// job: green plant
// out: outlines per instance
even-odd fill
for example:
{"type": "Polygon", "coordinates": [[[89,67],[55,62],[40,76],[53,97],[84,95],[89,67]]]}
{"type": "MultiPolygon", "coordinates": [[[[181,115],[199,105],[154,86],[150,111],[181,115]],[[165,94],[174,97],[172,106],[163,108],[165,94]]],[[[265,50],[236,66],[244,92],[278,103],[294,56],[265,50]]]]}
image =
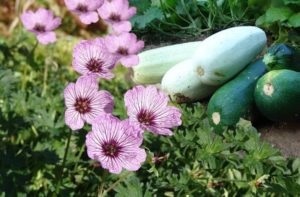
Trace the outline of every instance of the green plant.
{"type": "MultiPolygon", "coordinates": [[[[263,13],[256,21],[256,25],[260,26],[269,31],[273,33],[273,36],[276,42],[288,42],[299,46],[299,36],[297,35],[298,29],[300,26],[300,13],[299,15],[300,7],[300,2],[291,0],[271,0],[263,3],[265,5],[261,7],[263,13]]],[[[263,4],[262,1],[251,1],[253,4],[258,6],[263,4]]]]}
{"type": "MultiPolygon", "coordinates": [[[[62,54],[62,50],[69,51],[72,47],[64,49],[60,47],[53,51],[52,55],[45,56],[51,48],[39,46],[36,49],[32,48],[34,41],[21,31],[10,39],[1,41],[0,108],[0,171],[1,176],[0,183],[1,195],[13,196],[18,195],[28,195],[49,196],[58,191],[60,195],[77,196],[113,195],[120,196],[129,195],[138,196],[169,195],[180,196],[184,195],[197,196],[218,195],[227,194],[231,196],[252,195],[267,195],[298,196],[300,189],[300,164],[299,159],[287,159],[281,156],[278,150],[261,140],[256,130],[246,121],[241,121],[234,130],[226,130],[221,134],[216,134],[209,125],[205,113],[206,107],[199,103],[187,105],[178,105],[183,111],[183,125],[177,128],[171,138],[145,134],[144,146],[148,153],[148,159],[140,170],[135,173],[131,172],[125,172],[118,176],[109,174],[94,162],[87,157],[84,142],[86,133],[90,128],[86,127],[78,132],[72,134],[65,125],[63,118],[63,102],[61,93],[67,82],[74,77],[74,72],[69,70],[68,56],[62,54]],[[47,78],[44,84],[46,63],[49,63],[47,78]],[[47,87],[44,95],[42,95],[45,83],[47,87]],[[68,158],[64,160],[66,147],[68,158]]],[[[125,69],[118,68],[115,72],[117,78],[109,82],[102,82],[101,87],[114,93],[115,99],[115,115],[122,118],[126,117],[122,95],[132,84],[126,78],[125,69]]]]}
{"type": "MultiPolygon", "coordinates": [[[[170,138],[145,134],[145,140],[143,145],[147,151],[148,157],[142,168],[136,172],[124,172],[119,176],[110,174],[101,168],[98,163],[90,160],[87,156],[84,142],[86,133],[91,128],[87,126],[77,132],[72,132],[65,126],[64,117],[63,90],[68,82],[75,78],[75,72],[70,69],[72,47],[80,39],[60,33],[58,42],[48,47],[37,45],[33,36],[25,32],[20,28],[16,28],[13,34],[7,39],[0,38],[0,180],[0,196],[7,196],[114,196],[185,196],[206,196],[221,195],[240,196],[244,195],[253,196],[299,196],[300,187],[300,159],[284,158],[277,149],[262,141],[256,129],[252,127],[250,122],[242,120],[233,130],[225,129],[222,134],[218,134],[209,126],[205,106],[199,103],[176,105],[182,109],[183,125],[174,130],[174,135],[170,138]]],[[[114,115],[123,119],[126,115],[123,100],[123,93],[133,85],[125,69],[118,67],[114,71],[117,77],[110,81],[101,81],[101,88],[111,91],[115,98],[115,106],[114,115]]],[[[45,4],[49,1],[43,0],[45,4]]],[[[173,3],[176,1],[167,1],[173,3]]]]}
{"type": "Polygon", "coordinates": [[[218,1],[212,0],[191,0],[193,1],[183,0],[178,1],[170,0],[147,0],[142,3],[139,1],[131,0],[132,5],[136,6],[139,12],[132,20],[134,27],[141,32],[150,31],[152,30],[158,32],[163,35],[167,35],[173,37],[180,37],[189,35],[196,36],[206,32],[214,32],[221,29],[238,24],[250,24],[253,19],[247,17],[248,6],[246,2],[233,0],[218,1]]]}

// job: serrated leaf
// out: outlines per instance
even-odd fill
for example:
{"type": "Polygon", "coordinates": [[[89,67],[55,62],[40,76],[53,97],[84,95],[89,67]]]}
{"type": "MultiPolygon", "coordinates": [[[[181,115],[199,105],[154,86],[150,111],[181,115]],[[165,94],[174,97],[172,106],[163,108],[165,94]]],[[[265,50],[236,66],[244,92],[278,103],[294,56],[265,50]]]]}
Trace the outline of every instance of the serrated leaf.
{"type": "Polygon", "coordinates": [[[142,185],[137,177],[132,176],[128,178],[124,185],[118,185],[114,190],[118,193],[114,196],[119,197],[125,197],[129,196],[142,197],[144,196],[143,193],[142,185]]]}
{"type": "Polygon", "coordinates": [[[288,23],[293,27],[300,27],[300,13],[297,13],[293,15],[289,18],[288,23]]]}
{"type": "Polygon", "coordinates": [[[279,21],[280,22],[284,22],[282,21],[288,20],[288,19],[293,13],[293,12],[290,8],[286,7],[270,7],[266,12],[266,16],[265,20],[267,23],[271,23],[279,21]]]}
{"type": "Polygon", "coordinates": [[[143,15],[139,15],[132,18],[131,21],[133,25],[140,29],[142,29],[146,27],[148,25],[153,21],[157,19],[161,19],[163,18],[163,14],[161,10],[157,7],[152,7],[145,11],[143,15]]]}

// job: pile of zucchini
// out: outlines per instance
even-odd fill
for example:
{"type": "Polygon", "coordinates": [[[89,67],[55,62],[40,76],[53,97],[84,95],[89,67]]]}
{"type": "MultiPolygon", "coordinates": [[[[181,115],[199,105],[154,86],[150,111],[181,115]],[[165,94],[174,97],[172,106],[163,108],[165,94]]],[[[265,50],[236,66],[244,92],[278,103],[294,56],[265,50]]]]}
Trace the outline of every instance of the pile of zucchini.
{"type": "Polygon", "coordinates": [[[226,29],[216,33],[201,41],[181,44],[148,50],[139,54],[140,64],[133,68],[133,81],[138,84],[153,84],[160,83],[162,90],[169,94],[171,99],[177,103],[192,102],[198,101],[210,97],[207,108],[207,114],[212,125],[217,128],[221,128],[224,126],[233,126],[238,122],[240,118],[249,118],[256,106],[265,117],[273,121],[295,121],[300,120],[300,71],[300,53],[297,49],[285,44],[275,44],[270,47],[264,55],[262,55],[266,46],[267,38],[265,32],[260,28],[253,26],[240,26],[226,29]]]}

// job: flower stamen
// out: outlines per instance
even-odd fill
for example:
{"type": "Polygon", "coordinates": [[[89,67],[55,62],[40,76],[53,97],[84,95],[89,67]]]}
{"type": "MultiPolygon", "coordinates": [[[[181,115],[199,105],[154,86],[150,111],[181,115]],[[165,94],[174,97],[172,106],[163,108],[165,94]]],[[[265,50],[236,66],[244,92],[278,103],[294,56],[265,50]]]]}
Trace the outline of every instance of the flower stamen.
{"type": "Polygon", "coordinates": [[[142,109],[141,109],[139,113],[137,115],[137,120],[141,123],[147,126],[153,126],[155,124],[154,119],[155,121],[155,116],[152,112],[142,109]]]}
{"type": "Polygon", "coordinates": [[[77,97],[75,104],[74,103],[75,110],[82,114],[83,114],[87,113],[91,111],[91,105],[90,107],[91,101],[87,98],[83,98],[79,97],[78,99],[77,97]]]}
{"type": "Polygon", "coordinates": [[[107,142],[102,143],[102,147],[104,155],[110,157],[114,158],[118,157],[122,149],[123,148],[119,145],[118,144],[115,140],[111,140],[107,142]]]}
{"type": "Polygon", "coordinates": [[[117,51],[118,54],[123,55],[125,56],[129,54],[128,49],[123,47],[119,47],[117,51]]]}
{"type": "Polygon", "coordinates": [[[40,24],[36,24],[33,29],[33,30],[37,32],[42,33],[46,32],[46,30],[45,26],[40,24]]]}
{"type": "Polygon", "coordinates": [[[77,11],[84,13],[88,12],[88,7],[87,6],[82,4],[78,4],[78,6],[76,8],[77,11]]]}
{"type": "Polygon", "coordinates": [[[90,59],[88,63],[86,65],[87,69],[92,72],[94,73],[98,73],[102,72],[102,67],[104,64],[105,63],[101,60],[99,59],[90,59]]]}
{"type": "Polygon", "coordinates": [[[111,13],[110,17],[109,15],[109,20],[111,20],[115,22],[120,22],[121,20],[121,16],[119,14],[111,13]]]}

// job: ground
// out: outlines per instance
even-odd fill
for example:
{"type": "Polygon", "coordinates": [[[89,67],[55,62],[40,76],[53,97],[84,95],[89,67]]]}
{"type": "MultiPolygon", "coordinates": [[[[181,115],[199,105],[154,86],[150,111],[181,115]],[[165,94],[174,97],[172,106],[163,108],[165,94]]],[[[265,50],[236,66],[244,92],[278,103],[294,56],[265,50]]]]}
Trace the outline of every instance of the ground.
{"type": "Polygon", "coordinates": [[[280,150],[284,156],[291,157],[300,157],[300,123],[269,123],[265,125],[261,125],[258,129],[261,134],[262,139],[266,140],[272,144],[280,150]]]}

